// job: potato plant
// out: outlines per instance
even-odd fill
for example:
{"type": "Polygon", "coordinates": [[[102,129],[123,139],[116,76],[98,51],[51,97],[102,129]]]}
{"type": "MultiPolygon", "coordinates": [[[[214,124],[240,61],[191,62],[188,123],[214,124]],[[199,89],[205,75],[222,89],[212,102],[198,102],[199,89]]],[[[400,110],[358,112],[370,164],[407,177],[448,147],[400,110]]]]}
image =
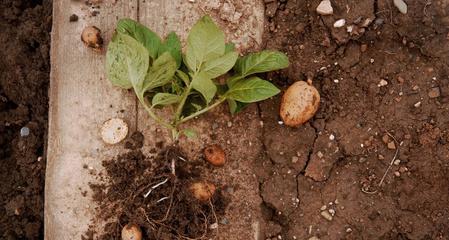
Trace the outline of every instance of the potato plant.
{"type": "Polygon", "coordinates": [[[191,138],[195,134],[192,130],[179,128],[182,124],[212,109],[225,102],[229,105],[230,112],[234,114],[242,110],[247,104],[264,100],[277,94],[281,91],[270,82],[259,78],[256,74],[281,69],[287,67],[289,63],[287,56],[280,52],[267,50],[242,56],[236,52],[232,43],[225,43],[225,35],[209,16],[204,16],[193,26],[189,33],[184,53],[182,53],[181,43],[176,33],[172,32],[165,39],[161,39],[157,34],[139,23],[129,19],[119,19],[115,33],[107,48],[106,63],[107,76],[113,85],[126,89],[133,89],[138,99],[150,116],[159,124],[171,130],[173,138],[177,140],[181,133],[191,138]],[[156,109],[170,107],[172,115],[168,120],[157,115],[156,109]],[[226,80],[222,85],[214,79],[224,76],[226,80]]]}

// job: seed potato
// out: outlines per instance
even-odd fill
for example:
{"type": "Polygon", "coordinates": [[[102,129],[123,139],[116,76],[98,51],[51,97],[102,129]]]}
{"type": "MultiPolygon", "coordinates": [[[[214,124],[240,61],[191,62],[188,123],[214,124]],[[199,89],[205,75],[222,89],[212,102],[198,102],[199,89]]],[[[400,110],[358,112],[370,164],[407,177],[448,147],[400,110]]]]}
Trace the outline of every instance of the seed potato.
{"type": "Polygon", "coordinates": [[[204,149],[204,155],[207,161],[211,164],[215,166],[222,166],[225,164],[226,160],[226,156],[224,150],[218,145],[210,145],[204,149]]]}
{"type": "Polygon", "coordinates": [[[285,125],[293,127],[299,126],[306,122],[313,117],[317,110],[319,106],[320,96],[316,88],[310,84],[304,81],[297,81],[288,88],[284,94],[281,101],[280,110],[280,115],[285,125]]]}
{"type": "Polygon", "coordinates": [[[103,44],[103,40],[101,36],[101,30],[98,28],[94,26],[87,26],[83,31],[81,37],[81,39],[86,46],[96,51],[101,51],[102,49],[103,44]]]}
{"type": "Polygon", "coordinates": [[[122,240],[142,240],[142,232],[139,226],[135,224],[129,223],[123,227],[121,234],[122,240]]]}
{"type": "Polygon", "coordinates": [[[189,188],[195,198],[201,201],[205,202],[210,200],[213,196],[216,190],[216,188],[214,184],[206,182],[195,182],[189,188]]]}

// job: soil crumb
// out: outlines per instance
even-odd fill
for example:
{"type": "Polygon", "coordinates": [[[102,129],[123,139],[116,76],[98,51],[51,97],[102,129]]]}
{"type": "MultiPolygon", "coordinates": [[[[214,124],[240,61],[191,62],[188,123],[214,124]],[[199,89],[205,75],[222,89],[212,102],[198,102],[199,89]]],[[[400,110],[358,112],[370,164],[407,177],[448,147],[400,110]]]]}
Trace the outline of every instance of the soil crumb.
{"type": "Polygon", "coordinates": [[[140,150],[144,136],[140,133],[134,133],[125,145],[129,151],[103,163],[106,175],[99,184],[90,184],[93,194],[93,200],[98,204],[96,218],[92,220],[91,226],[81,239],[97,239],[102,240],[119,239],[123,227],[129,223],[134,223],[141,227],[144,239],[166,240],[173,239],[198,238],[209,236],[214,233],[218,217],[223,215],[230,198],[224,194],[219,186],[210,201],[203,202],[195,199],[188,187],[193,183],[202,181],[211,182],[202,178],[202,172],[206,167],[204,161],[190,161],[185,159],[178,148],[169,146],[161,150],[157,156],[153,158],[146,157],[140,150]],[[97,225],[100,221],[106,224],[100,234],[96,232],[97,225]]]}

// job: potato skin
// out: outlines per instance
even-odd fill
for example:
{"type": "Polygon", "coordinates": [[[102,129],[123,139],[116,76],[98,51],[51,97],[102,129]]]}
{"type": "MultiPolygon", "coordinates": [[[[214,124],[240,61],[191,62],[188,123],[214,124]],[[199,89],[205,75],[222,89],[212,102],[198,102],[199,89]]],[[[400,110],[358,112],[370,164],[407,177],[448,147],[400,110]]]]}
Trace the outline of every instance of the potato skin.
{"type": "Polygon", "coordinates": [[[124,226],[122,230],[121,235],[122,240],[142,240],[142,232],[139,226],[135,224],[131,223],[128,223],[128,224],[124,226]]]}
{"type": "Polygon", "coordinates": [[[95,50],[96,51],[101,51],[102,49],[103,44],[103,40],[101,36],[101,30],[98,28],[94,26],[87,26],[83,31],[81,35],[81,39],[86,46],[95,50]]]}
{"type": "Polygon", "coordinates": [[[218,145],[210,145],[204,149],[204,155],[207,161],[211,164],[215,166],[222,166],[225,164],[226,160],[226,155],[223,149],[218,145]]]}
{"type": "Polygon", "coordinates": [[[280,110],[280,115],[285,125],[293,127],[299,126],[306,122],[313,117],[317,110],[319,106],[320,101],[320,97],[319,93],[315,87],[311,85],[304,81],[297,81],[288,88],[284,94],[281,101],[280,110]]]}
{"type": "Polygon", "coordinates": [[[194,197],[200,201],[206,202],[210,200],[214,194],[216,190],[216,188],[214,184],[206,182],[195,182],[189,188],[194,197]]]}

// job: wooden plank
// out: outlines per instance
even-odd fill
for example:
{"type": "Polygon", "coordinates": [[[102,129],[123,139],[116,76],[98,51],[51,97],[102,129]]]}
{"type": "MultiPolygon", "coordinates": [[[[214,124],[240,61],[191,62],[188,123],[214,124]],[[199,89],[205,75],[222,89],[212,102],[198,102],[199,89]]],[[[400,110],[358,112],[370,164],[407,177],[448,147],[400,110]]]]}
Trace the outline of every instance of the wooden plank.
{"type": "MultiPolygon", "coordinates": [[[[83,17],[76,23],[68,22],[69,16],[74,13],[80,16],[86,16],[89,9],[85,6],[83,1],[60,0],[54,3],[51,61],[52,65],[51,76],[48,150],[46,183],[45,224],[45,239],[78,239],[87,229],[93,217],[95,205],[89,197],[83,197],[80,191],[90,191],[88,183],[96,180],[83,168],[84,164],[96,172],[102,171],[101,162],[106,159],[110,159],[123,150],[122,146],[106,146],[101,140],[98,133],[101,124],[106,120],[113,117],[121,117],[127,121],[131,131],[138,129],[145,135],[145,143],[144,152],[148,153],[158,139],[168,141],[167,134],[162,134],[142,109],[137,107],[135,98],[132,94],[114,87],[106,80],[104,70],[104,54],[95,53],[83,46],[80,40],[81,31],[87,25],[97,25],[102,31],[106,44],[111,38],[117,19],[124,16],[137,19],[160,34],[165,35],[170,31],[177,31],[185,42],[187,31],[200,16],[208,13],[224,28],[228,39],[234,41],[240,50],[256,49],[261,42],[263,27],[263,3],[259,0],[248,0],[244,1],[230,0],[199,1],[195,3],[185,0],[142,0],[122,1],[106,0],[101,4],[100,15],[93,17],[83,17]]],[[[231,120],[224,107],[191,124],[200,134],[200,138],[193,141],[185,141],[182,146],[192,160],[197,157],[206,142],[222,143],[230,154],[231,163],[207,176],[222,182],[238,181],[243,185],[232,199],[233,210],[229,211],[227,217],[232,223],[220,233],[221,239],[257,238],[261,218],[259,210],[260,199],[257,180],[252,177],[251,166],[261,148],[260,141],[260,129],[252,126],[258,125],[257,108],[253,107],[235,120],[236,128],[228,129],[218,128],[217,133],[222,135],[220,139],[212,141],[208,131],[213,123],[223,126],[231,120]],[[241,147],[241,143],[253,142],[253,147],[248,150],[241,147]],[[245,217],[240,218],[239,212],[246,209],[245,217]],[[248,129],[244,134],[240,133],[242,128],[248,129]],[[233,140],[228,143],[228,139],[239,139],[233,140]]],[[[100,229],[103,223],[97,223],[100,229]]]]}
{"type": "Polygon", "coordinates": [[[99,27],[106,42],[110,39],[118,18],[126,16],[137,18],[137,0],[119,1],[115,3],[105,1],[101,6],[99,15],[95,17],[88,17],[89,10],[83,1],[60,0],[53,3],[53,21],[51,59],[52,68],[51,73],[49,113],[49,126],[45,198],[45,238],[50,240],[63,239],[79,239],[87,228],[92,216],[94,206],[89,198],[81,196],[81,191],[89,190],[88,182],[96,180],[83,168],[84,164],[95,171],[101,170],[101,160],[115,156],[122,147],[118,146],[105,146],[99,135],[99,128],[104,121],[113,117],[121,117],[127,121],[131,130],[136,128],[135,123],[136,112],[135,107],[136,102],[134,96],[114,87],[106,80],[104,71],[105,55],[94,52],[84,46],[80,39],[81,32],[85,26],[94,25],[99,27]],[[78,22],[74,23],[69,22],[69,16],[74,13],[81,17],[78,22]]]}
{"type": "MultiPolygon", "coordinates": [[[[260,139],[262,139],[257,108],[253,105],[244,113],[234,119],[229,116],[227,107],[223,107],[190,123],[185,127],[194,128],[200,137],[193,140],[183,139],[180,144],[181,148],[187,155],[190,160],[197,160],[205,146],[212,143],[223,146],[228,155],[228,164],[205,174],[204,178],[214,182],[221,186],[225,184],[232,185],[239,182],[239,186],[232,195],[231,202],[225,217],[230,221],[227,226],[221,225],[217,239],[253,239],[258,240],[263,223],[260,208],[262,201],[260,197],[258,181],[253,175],[252,167],[262,149],[260,139]],[[226,127],[231,120],[234,127],[226,127]],[[212,141],[211,135],[219,136],[212,141]]],[[[257,50],[262,40],[264,17],[264,7],[262,2],[258,0],[236,1],[195,1],[195,3],[185,0],[158,0],[154,1],[140,0],[139,21],[161,35],[164,36],[173,31],[177,32],[185,44],[188,31],[195,22],[202,16],[206,14],[211,16],[225,32],[228,40],[234,42],[240,51],[257,50]],[[234,16],[241,16],[234,20],[234,16]]],[[[151,121],[143,108],[138,106],[138,130],[144,134],[145,138],[144,152],[148,155],[151,149],[155,149],[157,141],[169,141],[168,133],[151,121]]]]}

